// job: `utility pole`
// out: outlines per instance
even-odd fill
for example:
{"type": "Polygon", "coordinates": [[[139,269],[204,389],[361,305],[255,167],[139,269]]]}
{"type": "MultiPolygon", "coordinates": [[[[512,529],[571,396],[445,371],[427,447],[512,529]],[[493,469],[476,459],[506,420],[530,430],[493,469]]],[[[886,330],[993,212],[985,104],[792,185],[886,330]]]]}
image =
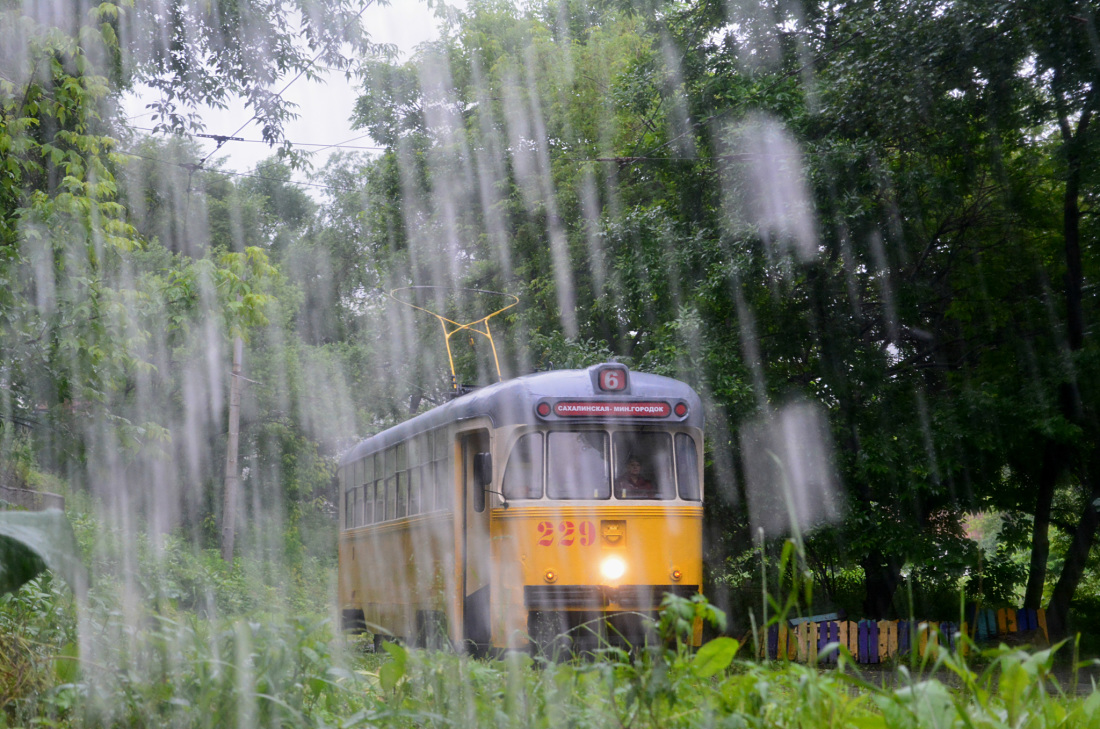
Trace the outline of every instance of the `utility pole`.
{"type": "Polygon", "coordinates": [[[221,532],[221,556],[224,561],[231,563],[233,559],[239,485],[238,462],[240,409],[242,381],[241,373],[243,354],[243,340],[239,336],[234,338],[232,372],[230,386],[228,438],[226,460],[223,510],[221,532]]]}

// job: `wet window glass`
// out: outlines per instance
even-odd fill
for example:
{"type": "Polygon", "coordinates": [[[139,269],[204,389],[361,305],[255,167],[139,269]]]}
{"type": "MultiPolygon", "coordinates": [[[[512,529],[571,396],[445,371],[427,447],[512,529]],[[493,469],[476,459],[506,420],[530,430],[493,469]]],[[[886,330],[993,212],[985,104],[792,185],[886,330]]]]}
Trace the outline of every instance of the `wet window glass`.
{"type": "Polygon", "coordinates": [[[385,508],[384,519],[391,520],[395,518],[396,511],[397,491],[397,477],[395,475],[385,480],[385,508]]]}
{"type": "Polygon", "coordinates": [[[355,517],[356,493],[353,488],[345,493],[345,528],[351,528],[355,526],[355,517]]]}
{"type": "Polygon", "coordinates": [[[613,435],[615,470],[615,496],[620,499],[675,499],[676,489],[673,473],[672,439],[668,433],[655,433],[620,431],[613,435]]]}
{"type": "Polygon", "coordinates": [[[375,523],[385,520],[384,491],[384,483],[381,479],[375,482],[374,519],[375,523]]]}
{"type": "Polygon", "coordinates": [[[374,482],[365,485],[363,489],[363,524],[369,524],[373,523],[374,482]]]}
{"type": "Polygon", "coordinates": [[[435,483],[436,493],[435,510],[448,510],[452,508],[453,502],[453,487],[452,465],[450,461],[439,461],[435,464],[436,474],[435,483]]]}
{"type": "Polygon", "coordinates": [[[411,516],[422,512],[421,503],[422,498],[421,477],[421,470],[418,466],[410,469],[408,473],[409,483],[408,513],[411,516]]]}
{"type": "Polygon", "coordinates": [[[434,494],[434,484],[432,478],[432,468],[431,464],[427,464],[418,469],[420,474],[421,484],[419,491],[419,509],[420,513],[426,513],[431,512],[434,508],[433,500],[434,494]]]}
{"type": "Polygon", "coordinates": [[[451,457],[450,442],[445,429],[442,429],[435,432],[434,442],[435,440],[434,458],[438,460],[445,460],[451,457]]]}
{"type": "Polygon", "coordinates": [[[541,433],[529,433],[518,439],[513,447],[505,469],[502,492],[506,499],[541,499],[543,487],[543,439],[541,433]]]}
{"type": "Polygon", "coordinates": [[[695,442],[689,435],[681,433],[676,435],[676,463],[679,482],[679,494],[682,499],[697,501],[701,498],[698,474],[698,460],[695,442]]]}
{"type": "Polygon", "coordinates": [[[400,518],[406,516],[408,512],[407,508],[408,504],[408,471],[402,471],[397,474],[397,483],[396,506],[394,514],[395,518],[400,518]]]}
{"type": "Polygon", "coordinates": [[[384,469],[380,477],[387,480],[395,474],[396,470],[396,448],[389,448],[384,453],[384,469]]]}
{"type": "Polygon", "coordinates": [[[352,482],[351,479],[350,465],[339,470],[340,488],[345,500],[345,516],[343,526],[345,529],[349,526],[346,514],[347,492],[352,482]]]}
{"type": "Polygon", "coordinates": [[[553,499],[606,499],[610,497],[610,472],[608,454],[608,438],[605,432],[552,432],[548,437],[549,447],[547,477],[547,495],[553,499]]]}

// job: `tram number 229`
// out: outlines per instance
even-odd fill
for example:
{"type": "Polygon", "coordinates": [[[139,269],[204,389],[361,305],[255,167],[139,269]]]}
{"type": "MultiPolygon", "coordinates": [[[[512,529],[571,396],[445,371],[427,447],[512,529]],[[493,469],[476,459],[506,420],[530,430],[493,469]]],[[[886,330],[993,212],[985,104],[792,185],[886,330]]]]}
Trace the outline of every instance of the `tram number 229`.
{"type": "Polygon", "coordinates": [[[589,521],[583,521],[576,524],[571,521],[560,521],[556,526],[550,521],[543,521],[538,523],[537,528],[540,538],[537,543],[542,546],[552,546],[557,534],[559,546],[571,546],[575,544],[582,546],[588,546],[594,543],[596,534],[595,525],[589,521]]]}

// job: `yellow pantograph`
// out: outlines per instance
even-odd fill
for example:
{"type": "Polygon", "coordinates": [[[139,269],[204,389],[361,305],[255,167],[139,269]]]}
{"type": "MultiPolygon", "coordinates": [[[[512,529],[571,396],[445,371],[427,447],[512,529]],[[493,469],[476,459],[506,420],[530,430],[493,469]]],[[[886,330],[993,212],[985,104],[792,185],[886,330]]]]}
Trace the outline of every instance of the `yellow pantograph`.
{"type": "Polygon", "coordinates": [[[461,331],[476,333],[487,338],[491,348],[498,381],[502,379],[500,371],[499,360],[489,325],[489,320],[518,304],[520,299],[512,294],[476,289],[470,289],[433,286],[410,286],[390,290],[389,295],[393,300],[435,317],[440,323],[444,334],[451,374],[452,388],[458,390],[458,385],[450,342],[452,336],[461,331]],[[512,300],[509,304],[481,318],[465,323],[455,321],[435,312],[399,298],[398,294],[405,291],[426,290],[429,289],[443,289],[506,297],[512,300]],[[483,331],[479,325],[484,327],[483,331]]]}

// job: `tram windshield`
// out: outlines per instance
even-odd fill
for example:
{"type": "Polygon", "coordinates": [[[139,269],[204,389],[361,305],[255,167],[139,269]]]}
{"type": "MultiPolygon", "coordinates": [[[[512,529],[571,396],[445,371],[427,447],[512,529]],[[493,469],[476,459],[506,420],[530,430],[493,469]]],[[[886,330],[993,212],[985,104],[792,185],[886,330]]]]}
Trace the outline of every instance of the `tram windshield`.
{"type": "Polygon", "coordinates": [[[675,499],[676,491],[673,470],[672,439],[669,433],[649,433],[622,431],[615,433],[613,439],[616,471],[615,494],[618,499],[675,499]]]}
{"type": "Polygon", "coordinates": [[[700,497],[697,470],[697,455],[694,442],[689,435],[663,432],[619,430],[611,432],[584,430],[524,434],[514,443],[503,474],[502,493],[506,499],[537,499],[574,500],[669,500],[678,498],[697,501],[700,497]]]}
{"type": "Polygon", "coordinates": [[[549,463],[547,478],[547,496],[552,499],[606,499],[610,497],[610,480],[608,436],[605,432],[551,432],[548,437],[549,463]]]}

